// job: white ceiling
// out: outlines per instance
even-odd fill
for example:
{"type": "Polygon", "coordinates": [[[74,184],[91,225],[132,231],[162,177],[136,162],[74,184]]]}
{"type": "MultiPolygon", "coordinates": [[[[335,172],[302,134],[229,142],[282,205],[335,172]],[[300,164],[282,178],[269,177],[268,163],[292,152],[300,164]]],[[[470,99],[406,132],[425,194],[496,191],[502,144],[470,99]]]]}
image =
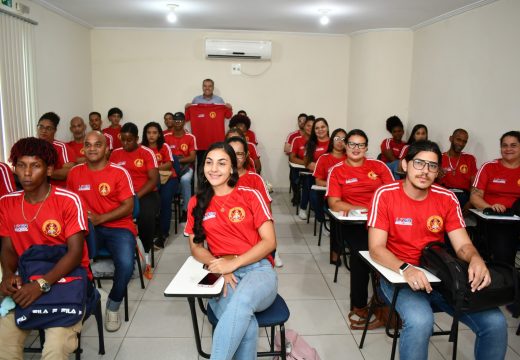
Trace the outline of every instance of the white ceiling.
{"type": "Polygon", "coordinates": [[[165,28],[196,29],[275,31],[316,33],[345,34],[364,30],[388,28],[415,28],[489,3],[496,0],[325,0],[142,0],[32,0],[35,2],[76,21],[92,28],[165,28]],[[178,23],[171,24],[166,21],[167,4],[177,4],[178,23]],[[329,9],[330,25],[324,26],[319,25],[320,9],[329,9]]]}

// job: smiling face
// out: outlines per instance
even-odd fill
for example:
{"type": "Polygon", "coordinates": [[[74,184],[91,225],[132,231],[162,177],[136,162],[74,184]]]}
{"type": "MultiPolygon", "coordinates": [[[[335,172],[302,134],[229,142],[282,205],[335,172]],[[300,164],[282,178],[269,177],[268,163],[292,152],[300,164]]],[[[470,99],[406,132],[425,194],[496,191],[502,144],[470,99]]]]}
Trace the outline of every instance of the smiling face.
{"type": "Polygon", "coordinates": [[[420,151],[411,161],[402,160],[402,165],[403,169],[406,173],[406,182],[413,186],[415,189],[422,190],[428,189],[433,183],[438,174],[439,164],[439,159],[436,153],[429,151],[420,151]],[[436,171],[432,171],[432,167],[436,167],[436,171]]]}
{"type": "Polygon", "coordinates": [[[85,155],[87,162],[92,164],[97,163],[101,161],[106,161],[106,156],[108,153],[108,149],[105,136],[97,131],[94,131],[87,134],[84,143],[85,155]]]}
{"type": "Polygon", "coordinates": [[[509,162],[513,162],[520,161],[520,144],[518,140],[515,136],[505,136],[501,143],[501,154],[503,159],[509,162]]]}
{"type": "Polygon", "coordinates": [[[230,177],[232,170],[232,163],[230,158],[228,154],[222,149],[214,149],[207,154],[204,164],[204,174],[206,178],[212,187],[218,187],[226,185],[230,177]]]}
{"type": "Polygon", "coordinates": [[[328,127],[326,123],[323,121],[319,120],[314,123],[314,130],[318,140],[325,140],[328,136],[328,127]]]}
{"type": "Polygon", "coordinates": [[[298,118],[298,128],[301,130],[303,130],[305,123],[305,122],[307,118],[304,116],[302,116],[298,118]]]}
{"type": "Polygon", "coordinates": [[[46,164],[42,159],[37,156],[23,156],[17,159],[15,166],[15,172],[18,177],[23,188],[27,192],[33,192],[37,190],[42,186],[47,186],[47,177],[52,175],[53,167],[46,164]]]}
{"type": "Polygon", "coordinates": [[[202,91],[203,89],[203,96],[207,98],[211,98],[213,95],[214,87],[214,83],[211,81],[207,80],[203,82],[202,91]]]}
{"type": "Polygon", "coordinates": [[[304,129],[303,127],[304,132],[307,136],[311,136],[310,135],[312,131],[313,125],[313,120],[307,120],[304,125],[304,129]]]}
{"type": "Polygon", "coordinates": [[[242,170],[244,167],[245,162],[247,158],[247,153],[244,148],[242,143],[238,141],[234,141],[229,143],[230,146],[234,149],[237,159],[237,166],[238,170],[242,170]]]}
{"type": "Polygon", "coordinates": [[[343,152],[345,148],[345,143],[346,133],[345,133],[341,131],[339,133],[338,131],[332,140],[333,142],[333,149],[339,152],[343,152]]]}
{"type": "Polygon", "coordinates": [[[353,135],[346,139],[345,145],[347,157],[347,162],[351,163],[356,163],[362,161],[365,157],[367,150],[367,139],[360,135],[353,135]]]}

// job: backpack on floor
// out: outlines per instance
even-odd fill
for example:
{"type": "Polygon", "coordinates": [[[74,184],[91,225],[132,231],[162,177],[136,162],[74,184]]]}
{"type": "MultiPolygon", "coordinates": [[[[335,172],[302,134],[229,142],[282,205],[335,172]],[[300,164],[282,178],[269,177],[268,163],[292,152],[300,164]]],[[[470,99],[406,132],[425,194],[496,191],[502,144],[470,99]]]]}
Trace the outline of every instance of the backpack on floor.
{"type": "MultiPolygon", "coordinates": [[[[311,347],[305,340],[304,338],[295,331],[290,329],[286,329],[285,332],[286,349],[287,353],[287,359],[292,360],[321,360],[315,348],[311,347]]],[[[274,340],[275,342],[275,349],[279,351],[281,347],[281,342],[280,333],[277,333],[274,340]]],[[[274,357],[274,360],[279,360],[279,357],[274,357]]]]}

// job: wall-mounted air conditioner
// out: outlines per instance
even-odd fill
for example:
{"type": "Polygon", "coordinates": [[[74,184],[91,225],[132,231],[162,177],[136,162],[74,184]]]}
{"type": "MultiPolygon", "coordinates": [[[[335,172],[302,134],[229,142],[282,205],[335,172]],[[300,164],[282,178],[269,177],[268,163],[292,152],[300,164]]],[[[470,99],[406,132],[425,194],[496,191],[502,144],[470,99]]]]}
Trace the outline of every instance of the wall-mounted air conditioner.
{"type": "Polygon", "coordinates": [[[271,55],[272,45],[271,41],[261,41],[239,40],[229,40],[207,39],[205,41],[205,55],[207,59],[230,58],[255,59],[260,60],[267,60],[271,59],[271,55]]]}

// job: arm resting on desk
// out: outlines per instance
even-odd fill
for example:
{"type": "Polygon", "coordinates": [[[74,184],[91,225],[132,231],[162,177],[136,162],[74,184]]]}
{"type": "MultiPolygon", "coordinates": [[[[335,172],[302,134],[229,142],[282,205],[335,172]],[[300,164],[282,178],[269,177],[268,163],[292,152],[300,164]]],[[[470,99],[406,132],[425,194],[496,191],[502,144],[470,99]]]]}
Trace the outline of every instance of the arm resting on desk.
{"type": "Polygon", "coordinates": [[[344,211],[347,215],[350,210],[359,209],[366,209],[365,207],[361,206],[354,205],[347,202],[341,200],[341,198],[337,197],[328,197],[327,199],[329,208],[333,211],[339,212],[340,211],[344,211]]]}
{"type": "Polygon", "coordinates": [[[492,208],[494,211],[502,213],[506,211],[507,208],[504,205],[500,204],[491,204],[487,203],[484,199],[484,191],[475,187],[472,187],[470,197],[470,201],[473,206],[479,210],[482,210],[486,208],[492,208]]]}

